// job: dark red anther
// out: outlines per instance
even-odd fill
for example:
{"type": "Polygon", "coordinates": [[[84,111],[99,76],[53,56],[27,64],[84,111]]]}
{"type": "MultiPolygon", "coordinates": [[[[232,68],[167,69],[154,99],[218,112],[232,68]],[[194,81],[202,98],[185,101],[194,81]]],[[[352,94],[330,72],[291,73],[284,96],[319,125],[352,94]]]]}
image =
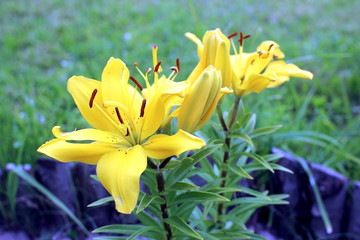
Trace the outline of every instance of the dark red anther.
{"type": "Polygon", "coordinates": [[[94,107],[93,106],[93,102],[98,90],[96,89],[94,89],[90,98],[89,105],[90,108],[94,107]]]}
{"type": "Polygon", "coordinates": [[[124,123],[119,111],[118,107],[115,107],[115,112],[116,110],[117,117],[121,124],[123,124],[124,123]]]}
{"type": "Polygon", "coordinates": [[[125,136],[129,136],[129,129],[127,127],[127,131],[125,136]]]}
{"type": "Polygon", "coordinates": [[[134,62],[133,66],[136,67],[138,66],[138,63],[136,62],[134,62]]]}
{"type": "Polygon", "coordinates": [[[244,40],[251,37],[251,35],[249,34],[244,36],[242,31],[241,33],[240,31],[240,37],[238,41],[239,41],[241,47],[242,45],[243,47],[243,44],[244,40]]]}
{"type": "Polygon", "coordinates": [[[154,69],[154,73],[155,71],[157,73],[161,64],[161,61],[159,61],[156,65],[154,69]]]}
{"type": "Polygon", "coordinates": [[[176,67],[170,67],[170,70],[174,71],[176,75],[178,72],[178,68],[176,67]]]}
{"type": "Polygon", "coordinates": [[[178,71],[179,73],[180,71],[180,60],[178,57],[176,60],[176,64],[178,71]]]}
{"type": "Polygon", "coordinates": [[[139,82],[132,76],[130,76],[130,79],[135,83],[138,88],[139,86],[140,91],[144,90],[143,89],[143,88],[139,82]]]}
{"type": "Polygon", "coordinates": [[[248,34],[244,36],[243,37],[244,40],[250,38],[251,36],[252,35],[248,34]]]}
{"type": "Polygon", "coordinates": [[[145,108],[146,104],[146,99],[143,99],[141,108],[140,117],[143,117],[144,115],[145,108]]]}
{"type": "Polygon", "coordinates": [[[273,44],[271,44],[268,49],[269,52],[274,45],[275,44],[273,44]]]}
{"type": "Polygon", "coordinates": [[[236,32],[233,33],[227,36],[228,39],[230,39],[236,36],[237,36],[238,33],[236,32]]]}

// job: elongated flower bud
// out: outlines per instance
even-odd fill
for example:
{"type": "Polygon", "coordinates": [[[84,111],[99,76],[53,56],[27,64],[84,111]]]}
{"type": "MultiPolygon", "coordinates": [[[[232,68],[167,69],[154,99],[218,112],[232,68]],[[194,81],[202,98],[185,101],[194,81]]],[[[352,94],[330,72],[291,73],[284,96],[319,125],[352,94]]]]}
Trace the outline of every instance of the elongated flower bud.
{"type": "Polygon", "coordinates": [[[217,30],[207,31],[205,34],[201,42],[195,35],[190,33],[186,33],[186,37],[193,41],[198,45],[198,49],[199,63],[190,75],[188,80],[192,82],[196,81],[201,73],[209,66],[211,65],[218,70],[219,70],[222,78],[222,87],[230,87],[232,75],[233,70],[232,69],[230,59],[230,43],[227,37],[222,33],[220,29],[215,29],[217,30]]]}
{"type": "Polygon", "coordinates": [[[191,133],[198,130],[210,119],[212,115],[215,110],[217,104],[223,94],[222,93],[224,89],[221,88],[222,80],[220,71],[216,69],[212,66],[208,66],[200,75],[196,80],[190,87],[181,105],[176,111],[178,122],[178,128],[191,133]]]}

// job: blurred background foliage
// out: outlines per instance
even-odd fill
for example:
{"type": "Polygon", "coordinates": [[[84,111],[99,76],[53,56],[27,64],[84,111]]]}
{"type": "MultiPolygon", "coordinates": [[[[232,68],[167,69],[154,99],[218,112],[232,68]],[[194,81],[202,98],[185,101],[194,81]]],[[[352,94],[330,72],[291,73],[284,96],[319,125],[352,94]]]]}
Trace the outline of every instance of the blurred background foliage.
{"type": "MultiPolygon", "coordinates": [[[[181,71],[176,80],[184,80],[198,61],[195,44],[184,37],[184,32],[191,32],[201,37],[208,30],[219,28],[226,34],[242,31],[253,36],[245,42],[245,51],[254,51],[263,40],[275,40],[286,55],[286,60],[314,73],[314,80],[294,79],[280,87],[244,97],[244,104],[256,114],[259,126],[282,124],[283,126],[276,134],[258,141],[256,146],[259,152],[269,152],[272,146],[281,147],[285,145],[307,160],[328,166],[353,179],[360,180],[360,114],[360,56],[360,31],[357,18],[360,2],[355,0],[339,1],[335,0],[273,1],[248,0],[238,1],[199,1],[163,1],[155,0],[123,1],[21,0],[17,1],[1,0],[0,5],[0,111],[0,166],[4,167],[9,162],[34,165],[39,154],[35,151],[42,143],[52,138],[51,129],[54,125],[60,125],[65,132],[88,127],[66,90],[66,80],[74,74],[100,80],[102,70],[110,56],[121,58],[126,63],[134,76],[138,76],[132,64],[136,61],[143,70],[152,65],[151,48],[155,43],[160,48],[158,53],[166,76],[171,72],[168,68],[175,65],[177,56],[181,62],[181,71]]],[[[227,101],[230,107],[231,101],[230,97],[227,101]]]]}

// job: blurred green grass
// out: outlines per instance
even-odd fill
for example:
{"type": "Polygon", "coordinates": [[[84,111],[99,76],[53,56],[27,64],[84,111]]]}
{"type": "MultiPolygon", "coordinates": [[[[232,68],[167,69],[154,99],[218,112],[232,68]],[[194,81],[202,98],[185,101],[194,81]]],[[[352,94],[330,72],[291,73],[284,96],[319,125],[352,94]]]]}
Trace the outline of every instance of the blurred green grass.
{"type": "Polygon", "coordinates": [[[110,56],[119,57],[126,62],[131,72],[135,71],[131,64],[137,60],[141,69],[152,65],[151,48],[154,44],[159,46],[159,56],[165,68],[175,65],[176,57],[180,58],[182,71],[176,79],[185,79],[197,62],[196,46],[184,37],[184,33],[190,31],[201,37],[205,31],[219,27],[226,35],[236,31],[242,31],[253,36],[246,42],[245,50],[252,51],[264,40],[270,39],[279,43],[286,56],[286,60],[293,62],[302,68],[313,72],[315,77],[312,81],[294,79],[279,88],[266,90],[259,94],[252,94],[244,99],[245,105],[258,115],[258,125],[268,125],[283,124],[283,128],[270,139],[265,139],[257,146],[260,151],[267,151],[272,144],[280,147],[285,144],[308,160],[329,166],[354,179],[360,179],[360,167],[346,153],[360,157],[360,111],[359,82],[360,47],[358,41],[360,34],[357,16],[360,2],[355,0],[341,1],[316,0],[296,1],[217,1],[161,1],[157,0],[145,1],[81,1],[5,0],[0,2],[0,100],[2,104],[0,116],[2,143],[0,147],[0,167],[9,162],[34,164],[38,154],[36,150],[42,143],[52,138],[51,127],[59,124],[65,132],[87,127],[66,89],[66,80],[73,75],[81,75],[100,80],[102,70],[110,56]],[[336,149],[331,142],[312,135],[314,139],[320,138],[325,147],[304,142],[294,136],[291,140],[283,136],[307,130],[334,138],[336,149]]]}

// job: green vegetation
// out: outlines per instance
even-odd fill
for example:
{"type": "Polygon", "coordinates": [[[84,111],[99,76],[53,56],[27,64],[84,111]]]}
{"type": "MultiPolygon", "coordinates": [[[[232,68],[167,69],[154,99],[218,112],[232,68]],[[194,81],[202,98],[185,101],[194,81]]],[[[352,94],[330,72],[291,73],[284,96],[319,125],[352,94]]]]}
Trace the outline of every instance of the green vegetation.
{"type": "Polygon", "coordinates": [[[66,80],[74,74],[100,79],[101,71],[111,56],[122,58],[136,77],[132,63],[137,61],[142,70],[151,65],[151,47],[155,44],[159,46],[159,57],[162,61],[164,69],[174,65],[177,57],[181,59],[181,71],[177,79],[184,79],[197,62],[196,46],[184,37],[184,33],[189,31],[201,36],[207,30],[219,27],[227,34],[242,31],[253,36],[245,43],[245,49],[251,51],[264,40],[270,39],[279,43],[288,61],[296,62],[299,67],[313,72],[315,77],[312,81],[295,79],[279,88],[267,90],[258,95],[253,94],[244,98],[244,104],[257,114],[259,126],[282,124],[283,128],[269,138],[264,139],[258,150],[268,151],[271,146],[287,145],[295,152],[308,160],[329,166],[354,179],[360,179],[360,150],[358,146],[360,142],[360,68],[360,46],[357,42],[360,34],[356,17],[360,2],[352,0],[346,2],[321,0],[296,2],[289,0],[276,2],[270,1],[116,1],[37,1],[0,1],[0,100],[2,104],[0,116],[2,143],[0,147],[0,166],[4,167],[9,161],[17,164],[34,163],[39,154],[35,150],[45,141],[52,138],[51,129],[54,125],[61,125],[64,132],[87,126],[66,90],[66,80]]]}

